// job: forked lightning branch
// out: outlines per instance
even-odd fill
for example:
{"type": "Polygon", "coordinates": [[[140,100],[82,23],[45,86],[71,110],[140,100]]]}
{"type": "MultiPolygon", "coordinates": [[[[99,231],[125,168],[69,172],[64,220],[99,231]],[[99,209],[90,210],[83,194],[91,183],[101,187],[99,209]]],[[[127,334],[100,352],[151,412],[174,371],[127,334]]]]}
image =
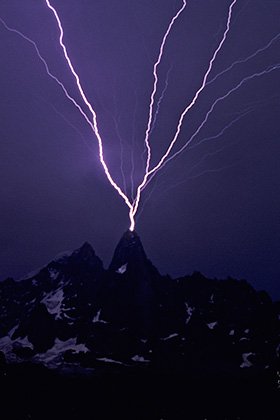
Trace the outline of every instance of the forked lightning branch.
{"type": "MultiPolygon", "coordinates": [[[[141,199],[142,193],[154,177],[165,165],[184,151],[198,135],[207,122],[216,105],[227,98],[248,82],[256,78],[280,69],[280,63],[271,66],[242,78],[235,86],[231,86],[225,93],[214,100],[194,133],[190,134],[178,150],[174,152],[174,147],[177,143],[179,137],[182,133],[182,128],[185,117],[194,106],[202,92],[219,77],[230,70],[235,66],[246,62],[267,49],[279,38],[279,34],[273,37],[269,43],[255,51],[243,60],[238,60],[209,80],[210,73],[217,57],[224,46],[231,28],[232,17],[238,0],[233,0],[229,6],[222,35],[212,55],[199,87],[191,100],[183,109],[177,122],[174,135],[165,151],[157,163],[152,166],[152,146],[150,142],[150,138],[159,109],[158,104],[155,100],[158,92],[158,83],[159,79],[158,72],[169,36],[173,28],[187,8],[187,1],[183,0],[181,6],[171,19],[162,37],[156,61],[154,62],[152,75],[153,79],[153,84],[149,102],[147,124],[143,141],[145,148],[145,167],[142,178],[135,190],[135,194],[130,197],[113,177],[104,156],[104,141],[100,133],[98,122],[98,116],[93,106],[87,97],[78,74],[73,64],[64,41],[64,35],[63,24],[57,11],[49,0],[45,0],[47,8],[53,13],[59,34],[58,41],[64,55],[65,60],[76,84],[82,102],[82,106],[71,96],[62,81],[57,78],[50,70],[37,45],[34,41],[18,30],[9,26],[4,20],[0,18],[1,22],[8,31],[15,33],[23,38],[33,46],[47,73],[60,87],[67,98],[75,106],[91,129],[98,143],[99,159],[109,183],[117,192],[127,206],[130,223],[129,228],[132,232],[135,228],[135,222],[141,199]]],[[[226,126],[221,132],[225,132],[226,126]]]]}

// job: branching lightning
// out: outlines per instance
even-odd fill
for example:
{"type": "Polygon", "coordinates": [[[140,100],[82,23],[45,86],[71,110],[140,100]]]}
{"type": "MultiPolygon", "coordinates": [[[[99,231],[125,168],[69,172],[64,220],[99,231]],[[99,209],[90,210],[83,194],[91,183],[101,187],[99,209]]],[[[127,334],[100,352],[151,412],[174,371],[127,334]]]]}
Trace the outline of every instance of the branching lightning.
{"type": "MultiPolygon", "coordinates": [[[[214,62],[218,54],[222,48],[225,41],[230,28],[232,13],[233,8],[237,0],[233,0],[229,8],[226,26],[223,36],[218,46],[215,50],[203,79],[202,83],[200,87],[195,94],[191,102],[184,110],[181,114],[177,127],[175,134],[166,151],[157,164],[151,169],[149,169],[149,166],[151,154],[149,152],[147,162],[146,171],[142,181],[138,187],[136,197],[131,210],[130,208],[130,218],[135,216],[138,209],[142,191],[145,187],[148,181],[150,176],[157,172],[163,165],[170,154],[177,140],[180,133],[183,122],[186,115],[195,104],[200,94],[205,88],[208,76],[211,71],[214,62]]],[[[151,99],[150,112],[150,116],[152,112],[151,107],[153,106],[153,102],[151,99]]],[[[161,61],[162,53],[157,62],[161,61]]],[[[156,88],[154,86],[154,91],[156,88]]],[[[149,149],[147,145],[148,151],[149,149]]],[[[185,7],[185,1],[184,4],[185,7]]],[[[153,99],[153,93],[152,96],[153,99]]]]}
{"type": "MultiPolygon", "coordinates": [[[[113,179],[110,173],[107,165],[104,158],[103,145],[102,139],[98,127],[97,120],[97,116],[83,89],[78,75],[75,70],[70,58],[66,47],[63,40],[64,38],[64,33],[61,21],[55,8],[51,5],[49,0],[45,0],[47,5],[54,15],[60,32],[59,42],[62,49],[70,70],[75,78],[78,89],[82,99],[85,104],[90,112],[93,120],[93,130],[98,142],[99,152],[99,158],[102,165],[107,178],[113,187],[123,199],[131,211],[133,207],[129,199],[119,186],[113,179]]],[[[134,230],[135,223],[134,218],[131,217],[131,212],[129,213],[130,217],[131,226],[134,230]]]]}
{"type": "Polygon", "coordinates": [[[206,114],[204,119],[195,132],[185,144],[176,152],[172,155],[168,157],[162,166],[163,166],[184,151],[202,129],[208,120],[210,116],[217,104],[227,98],[233,93],[243,86],[244,84],[253,79],[261,76],[266,75],[276,70],[280,69],[280,63],[275,65],[271,66],[261,72],[257,72],[242,79],[239,83],[224,94],[215,100],[206,114]]]}
{"type": "Polygon", "coordinates": [[[152,123],[149,134],[153,134],[152,133],[155,128],[157,122],[157,118],[160,111],[160,107],[163,100],[165,96],[165,94],[168,88],[169,81],[169,77],[172,67],[173,66],[171,66],[168,71],[166,76],[165,83],[164,87],[158,100],[157,103],[153,118],[152,123]]]}
{"type": "Polygon", "coordinates": [[[71,96],[63,84],[57,77],[52,74],[46,61],[42,56],[36,43],[31,39],[25,35],[21,32],[7,25],[5,21],[1,18],[0,19],[0,20],[3,25],[8,31],[16,34],[31,44],[34,48],[36,52],[38,57],[41,61],[42,62],[49,77],[57,83],[61,88],[66,96],[74,105],[79,111],[91,128],[94,129],[92,122],[89,119],[80,106],[71,96]]]}
{"type": "Polygon", "coordinates": [[[278,34],[272,38],[266,45],[260,48],[256,51],[247,57],[246,58],[237,60],[234,62],[229,66],[227,68],[220,72],[210,80],[206,84],[209,85],[216,81],[217,79],[232,69],[237,65],[246,63],[250,60],[256,57],[256,56],[262,52],[266,51],[271,45],[279,39],[280,39],[280,34],[278,34]]]}
{"type": "Polygon", "coordinates": [[[146,181],[145,178],[149,171],[151,156],[151,148],[149,142],[149,136],[153,119],[153,108],[155,95],[157,91],[158,76],[157,69],[161,61],[167,39],[175,22],[183,11],[187,5],[186,0],[183,0],[183,5],[176,14],[172,18],[164,35],[161,43],[158,57],[153,69],[154,83],[150,101],[148,123],[145,136],[145,142],[147,150],[146,170],[145,171],[144,184],[142,185],[143,182],[138,186],[135,200],[131,203],[128,197],[113,179],[110,173],[107,165],[104,159],[103,144],[101,136],[98,127],[97,120],[97,116],[83,89],[78,75],[75,70],[70,58],[66,47],[63,41],[64,35],[62,24],[57,12],[55,8],[51,4],[49,0],[45,0],[48,7],[53,13],[55,17],[60,33],[59,42],[70,70],[75,78],[78,89],[82,99],[90,112],[93,120],[93,130],[98,142],[99,150],[99,158],[108,179],[111,184],[119,194],[123,198],[129,209],[130,226],[130,230],[133,231],[135,227],[135,215],[138,209],[141,193],[146,181]]]}
{"type": "MultiPolygon", "coordinates": [[[[0,18],[1,22],[7,30],[16,34],[32,45],[44,66],[48,76],[58,84],[66,96],[81,114],[90,127],[98,142],[99,159],[108,180],[112,186],[124,201],[129,210],[130,230],[133,231],[135,227],[135,218],[138,211],[142,192],[158,172],[163,169],[166,164],[181,154],[193,141],[205,125],[216,106],[238,90],[245,84],[256,78],[269,74],[274,71],[280,69],[279,62],[261,71],[246,76],[234,86],[229,89],[222,95],[215,99],[202,120],[194,132],[177,151],[173,151],[180,135],[185,118],[190,111],[194,107],[202,92],[211,84],[238,64],[246,63],[269,48],[275,42],[280,39],[280,33],[273,37],[268,43],[245,58],[236,61],[209,80],[209,76],[217,57],[224,45],[231,27],[233,11],[238,0],[232,0],[229,6],[224,30],[220,41],[214,51],[204,74],[200,85],[189,104],[187,104],[179,116],[174,135],[164,153],[155,165],[151,167],[152,153],[152,147],[150,141],[150,137],[155,127],[160,106],[168,86],[169,69],[166,77],[165,86],[162,92],[158,95],[158,85],[159,79],[158,70],[161,63],[169,36],[176,22],[187,7],[187,0],[182,0],[181,6],[171,19],[161,41],[157,58],[153,66],[153,81],[152,90],[149,101],[148,116],[144,139],[145,152],[144,173],[142,181],[135,185],[134,176],[134,163],[133,146],[131,153],[131,171],[130,175],[131,191],[130,198],[127,191],[125,174],[123,164],[123,141],[119,129],[118,122],[115,118],[115,129],[120,142],[121,150],[121,171],[123,183],[123,188],[114,180],[105,161],[103,141],[99,129],[97,115],[84,90],[78,74],[75,69],[64,41],[64,32],[62,23],[57,11],[49,0],[45,0],[45,4],[54,16],[59,32],[59,44],[62,50],[65,61],[74,79],[83,107],[78,103],[69,93],[62,82],[51,72],[36,43],[21,32],[7,25],[5,21],[0,18]],[[134,184],[136,191],[134,195],[134,184]],[[83,108],[86,107],[86,113],[83,108]]],[[[219,138],[234,124],[251,111],[250,108],[243,111],[214,136],[206,137],[190,147],[195,147],[205,142],[219,138]]],[[[135,127],[136,112],[135,108],[133,123],[135,127]]],[[[134,144],[135,130],[132,139],[134,144]]]]}
{"type": "Polygon", "coordinates": [[[122,177],[123,186],[123,190],[126,196],[127,195],[128,195],[127,191],[126,178],[124,170],[124,144],[122,136],[120,132],[119,123],[119,118],[115,116],[113,118],[115,129],[116,134],[119,140],[120,148],[120,169],[122,177]]]}
{"type": "Polygon", "coordinates": [[[165,165],[178,156],[191,144],[194,139],[200,132],[203,127],[204,127],[217,104],[227,98],[233,93],[237,91],[240,88],[247,82],[255,78],[263,76],[268,74],[276,70],[280,69],[280,63],[275,65],[271,66],[264,70],[253,74],[248,76],[243,79],[235,86],[231,89],[225,94],[216,99],[211,106],[202,122],[196,130],[184,145],[177,151],[172,155],[167,158],[159,167],[155,167],[155,171],[150,171],[151,175],[146,182],[145,187],[149,183],[151,179],[155,176],[158,171],[162,169],[165,165]]]}
{"type": "Polygon", "coordinates": [[[137,108],[138,104],[136,90],[135,93],[135,105],[133,114],[132,125],[132,141],[130,157],[131,165],[130,179],[131,189],[131,195],[133,201],[134,199],[134,175],[135,171],[134,152],[134,147],[136,136],[136,120],[137,108]]]}
{"type": "MultiPolygon", "coordinates": [[[[183,0],[183,5],[171,20],[171,21],[164,35],[161,43],[157,60],[153,67],[153,73],[154,81],[152,93],[150,99],[149,111],[149,115],[148,122],[145,135],[145,143],[147,150],[146,173],[148,173],[150,167],[151,153],[151,149],[149,141],[149,136],[151,131],[153,119],[153,113],[155,96],[157,91],[158,79],[158,75],[157,71],[162,59],[163,54],[167,39],[169,35],[174,24],[184,10],[187,4],[186,0],[183,0]]],[[[134,215],[136,213],[133,211],[134,215]]],[[[137,197],[136,200],[137,203],[137,197]]],[[[137,206],[136,209],[137,212],[137,206]]]]}
{"type": "Polygon", "coordinates": [[[192,149],[197,147],[206,142],[207,142],[218,139],[219,138],[230,128],[236,123],[240,120],[245,116],[249,114],[252,110],[253,109],[248,109],[250,110],[246,110],[236,117],[231,121],[221,130],[216,134],[215,135],[206,137],[197,142],[189,147],[189,149],[192,149]]]}

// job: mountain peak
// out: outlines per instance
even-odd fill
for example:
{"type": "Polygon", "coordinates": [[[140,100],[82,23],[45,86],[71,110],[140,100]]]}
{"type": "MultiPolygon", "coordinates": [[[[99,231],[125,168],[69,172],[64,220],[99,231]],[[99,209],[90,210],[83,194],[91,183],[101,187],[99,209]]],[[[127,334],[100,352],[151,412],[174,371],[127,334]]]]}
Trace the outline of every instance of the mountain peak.
{"type": "Polygon", "coordinates": [[[91,256],[95,255],[95,252],[91,245],[87,242],[83,242],[85,243],[79,248],[75,250],[72,254],[73,256],[77,256],[77,255],[85,257],[87,256],[91,256]]]}
{"type": "Polygon", "coordinates": [[[123,235],[118,245],[129,247],[131,248],[137,246],[139,247],[140,246],[143,248],[140,238],[136,231],[133,231],[127,230],[123,235]]]}
{"type": "Polygon", "coordinates": [[[147,258],[143,247],[140,238],[136,232],[128,230],[124,233],[119,242],[115,250],[112,261],[110,265],[109,269],[115,271],[122,266],[131,264],[133,262],[144,262],[147,258]]]}
{"type": "Polygon", "coordinates": [[[89,263],[91,265],[96,265],[98,262],[98,265],[102,265],[102,263],[98,256],[96,254],[94,250],[91,245],[87,242],[85,242],[81,247],[74,251],[71,255],[71,259],[77,261],[89,263]]]}
{"type": "Polygon", "coordinates": [[[133,271],[139,274],[148,266],[154,270],[157,271],[152,264],[148,259],[145,252],[140,238],[137,232],[128,230],[124,233],[119,242],[115,250],[112,261],[108,269],[119,273],[123,273],[127,267],[128,271],[134,270],[133,271]]]}

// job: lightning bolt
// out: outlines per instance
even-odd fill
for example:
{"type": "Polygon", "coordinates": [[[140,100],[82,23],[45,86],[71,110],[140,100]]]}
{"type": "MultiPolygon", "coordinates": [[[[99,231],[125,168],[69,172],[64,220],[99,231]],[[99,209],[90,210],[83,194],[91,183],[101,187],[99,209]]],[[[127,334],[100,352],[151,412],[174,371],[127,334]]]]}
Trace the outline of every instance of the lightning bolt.
{"type": "Polygon", "coordinates": [[[165,96],[165,94],[168,88],[169,78],[170,73],[172,69],[172,67],[171,65],[167,73],[165,81],[165,84],[161,94],[157,102],[156,109],[152,122],[152,124],[150,130],[150,134],[154,131],[156,124],[158,115],[160,111],[160,107],[163,100],[165,96]]]}
{"type": "Polygon", "coordinates": [[[136,89],[134,93],[135,97],[135,105],[133,114],[132,125],[132,142],[130,158],[131,164],[131,171],[130,175],[131,189],[131,193],[132,201],[134,198],[134,175],[135,171],[134,152],[134,147],[136,136],[136,119],[138,104],[136,89]]]}
{"type": "MultiPolygon", "coordinates": [[[[133,208],[130,211],[130,217],[134,217],[138,209],[142,191],[147,184],[148,179],[162,167],[170,154],[179,136],[184,119],[187,114],[195,104],[200,94],[205,88],[207,80],[217,56],[220,51],[221,50],[229,32],[233,8],[237,1],[238,0],[233,0],[230,5],[227,18],[226,27],[221,40],[214,52],[206,72],[204,75],[200,88],[196,92],[191,102],[182,112],[178,122],[175,134],[166,151],[156,165],[151,169],[149,170],[151,154],[151,149],[148,140],[148,135],[150,131],[150,126],[152,119],[152,112],[155,94],[157,86],[157,67],[161,61],[167,36],[164,36],[160,51],[159,57],[154,66],[154,89],[151,96],[149,120],[148,127],[146,133],[145,141],[148,152],[147,164],[145,174],[142,181],[137,189],[136,197],[133,204],[133,208]]],[[[178,17],[178,13],[182,12],[186,5],[185,1],[183,6],[175,16],[178,17]]],[[[174,19],[170,22],[174,23],[174,19]]]]}
{"type": "MultiPolygon", "coordinates": [[[[237,84],[215,100],[208,110],[203,120],[195,131],[179,150],[172,152],[181,132],[182,126],[186,116],[195,105],[202,92],[211,84],[238,64],[245,63],[267,49],[280,38],[280,33],[275,36],[265,45],[244,59],[237,60],[210,80],[209,76],[218,55],[222,49],[231,28],[233,9],[238,0],[232,0],[228,10],[225,28],[220,41],[213,53],[199,88],[195,93],[190,103],[184,108],[179,117],[174,135],[165,152],[156,164],[151,168],[152,149],[150,142],[150,136],[155,126],[161,103],[168,85],[168,72],[164,88],[157,102],[156,98],[158,91],[158,69],[162,60],[168,38],[173,27],[187,6],[187,0],[183,0],[180,8],[171,19],[162,39],[156,61],[153,66],[153,85],[148,107],[148,119],[145,131],[144,143],[146,155],[145,170],[143,177],[136,189],[136,193],[134,198],[134,167],[133,150],[131,156],[131,198],[127,196],[125,177],[123,165],[121,169],[123,180],[123,190],[113,178],[105,161],[104,155],[103,142],[98,126],[97,115],[84,90],[81,82],[68,53],[64,40],[64,33],[62,23],[56,10],[49,0],[45,0],[45,4],[54,16],[59,32],[59,44],[61,48],[66,62],[73,77],[81,99],[87,113],[69,93],[62,82],[51,72],[46,61],[41,54],[36,43],[21,32],[9,26],[0,17],[0,21],[8,31],[15,33],[31,44],[34,48],[38,57],[42,62],[49,77],[57,83],[91,128],[98,142],[99,159],[108,180],[112,186],[123,200],[129,209],[130,228],[132,232],[135,227],[135,219],[143,191],[158,172],[163,169],[165,165],[183,152],[193,141],[207,122],[210,116],[217,105],[239,89],[246,83],[254,79],[270,73],[280,68],[279,62],[263,70],[245,77],[237,84]]],[[[236,118],[229,123],[216,135],[202,139],[192,147],[196,146],[219,137],[243,116],[247,115],[250,110],[245,110],[236,118]]],[[[122,143],[117,120],[115,120],[115,127],[122,147],[122,143]]],[[[135,125],[136,113],[135,108],[134,121],[135,125]]],[[[134,131],[133,140],[135,135],[134,131]]]]}
{"type": "MultiPolygon", "coordinates": [[[[156,108],[152,121],[150,130],[149,135],[150,136],[154,130],[157,122],[157,118],[160,111],[161,104],[165,96],[165,94],[168,88],[169,80],[169,75],[172,69],[172,67],[171,65],[166,75],[165,83],[159,98],[157,101],[156,108]]],[[[145,147],[141,156],[143,163],[144,168],[146,165],[145,159],[146,153],[146,147],[145,147]]]]}
{"type": "Polygon", "coordinates": [[[123,186],[124,191],[127,196],[127,190],[126,179],[124,169],[124,141],[120,131],[119,123],[120,117],[116,116],[113,116],[113,120],[117,137],[119,139],[120,149],[120,169],[122,178],[123,186]]]}
{"type": "Polygon", "coordinates": [[[260,48],[250,55],[243,59],[241,59],[237,60],[225,69],[220,72],[214,77],[205,84],[209,85],[216,81],[217,79],[223,75],[228,72],[237,65],[246,63],[250,60],[254,58],[259,54],[270,48],[270,46],[280,38],[280,34],[277,34],[264,46],[260,48]]]}
{"type": "Polygon", "coordinates": [[[194,139],[200,132],[207,122],[209,118],[217,104],[226,99],[232,94],[238,90],[246,83],[250,81],[255,78],[261,77],[261,76],[269,74],[274,71],[280,69],[280,62],[263,70],[255,73],[244,78],[236,85],[228,91],[223,95],[216,99],[212,104],[201,124],[199,125],[197,129],[192,135],[189,139],[181,148],[166,159],[161,164],[156,166],[154,171],[150,171],[150,177],[146,181],[143,188],[143,190],[153,178],[159,170],[163,169],[167,163],[168,163],[178,156],[192,143],[194,139]]]}
{"type": "MultiPolygon", "coordinates": [[[[157,71],[162,59],[163,54],[167,39],[170,33],[172,28],[176,21],[184,10],[187,4],[186,0],[183,0],[183,4],[177,13],[173,16],[163,37],[160,47],[158,57],[153,67],[153,73],[154,81],[153,88],[150,99],[149,111],[149,115],[148,122],[145,135],[145,139],[144,139],[147,151],[146,169],[145,172],[148,173],[150,165],[151,155],[151,149],[149,141],[149,136],[151,131],[151,127],[153,119],[153,113],[155,97],[157,91],[158,79],[158,75],[157,71]]],[[[136,212],[132,209],[131,213],[135,215],[136,212]]],[[[138,201],[136,197],[136,199],[136,204],[138,201]]],[[[137,212],[137,207],[136,210],[137,212]]]]}
{"type": "Polygon", "coordinates": [[[37,45],[34,41],[25,35],[21,32],[13,28],[6,24],[6,22],[1,18],[0,17],[0,21],[3,25],[8,31],[16,34],[25,40],[33,46],[35,50],[38,57],[43,64],[47,73],[49,77],[57,83],[63,91],[65,95],[74,105],[79,111],[83,117],[92,129],[94,129],[92,122],[89,119],[80,106],[71,96],[63,84],[57,77],[52,74],[46,61],[41,54],[37,45]]]}
{"type": "Polygon", "coordinates": [[[62,25],[60,19],[56,10],[51,4],[49,0],[45,0],[48,7],[53,13],[59,29],[60,34],[59,38],[59,42],[64,54],[66,61],[71,72],[74,77],[79,92],[82,99],[84,103],[87,107],[92,117],[93,130],[98,142],[99,154],[99,159],[102,166],[109,182],[122,198],[130,210],[129,214],[131,225],[130,227],[132,231],[135,226],[134,216],[131,210],[133,209],[132,204],[127,196],[113,179],[110,173],[107,165],[104,158],[103,144],[101,136],[98,127],[97,121],[97,117],[96,113],[88,99],[82,87],[79,76],[75,70],[71,60],[68,53],[67,49],[64,43],[64,33],[62,25]]]}
{"type": "Polygon", "coordinates": [[[195,132],[185,144],[176,152],[167,159],[162,166],[169,162],[185,150],[205,125],[217,104],[222,101],[229,97],[233,93],[239,89],[246,83],[250,81],[255,78],[262,77],[260,76],[266,75],[276,70],[280,69],[280,62],[263,70],[250,75],[244,78],[236,85],[224,94],[215,100],[206,114],[204,119],[195,132]]]}
{"type": "Polygon", "coordinates": [[[212,136],[209,136],[204,138],[192,145],[190,145],[189,150],[197,147],[206,142],[207,142],[218,139],[219,138],[230,128],[236,123],[251,112],[252,112],[252,109],[247,109],[249,110],[246,110],[231,121],[221,130],[216,134],[212,136]]]}
{"type": "MultiPolygon", "coordinates": [[[[92,130],[98,140],[99,152],[99,158],[108,180],[113,187],[123,199],[130,210],[132,209],[132,204],[127,196],[113,179],[110,173],[107,165],[104,159],[104,156],[102,139],[98,130],[96,114],[83,91],[78,75],[75,71],[67,52],[67,50],[63,42],[63,29],[57,13],[48,0],[45,0],[47,5],[54,13],[60,32],[60,36],[59,41],[64,53],[66,60],[71,71],[75,78],[78,89],[82,98],[92,115],[92,122],[88,117],[81,107],[69,93],[63,83],[51,72],[47,63],[43,57],[35,41],[34,41],[21,32],[11,27],[0,17],[0,21],[8,31],[16,34],[25,40],[33,46],[39,59],[42,62],[49,77],[58,84],[63,91],[65,95],[73,104],[78,110],[92,130]]],[[[135,226],[134,217],[129,214],[131,226],[135,226]]]]}
{"type": "MultiPolygon", "coordinates": [[[[219,139],[227,131],[235,124],[239,121],[244,117],[253,111],[253,107],[250,107],[239,114],[238,116],[233,119],[220,130],[217,134],[203,138],[195,144],[191,144],[196,136],[197,136],[203,127],[205,125],[206,121],[202,124],[200,128],[193,134],[188,144],[188,150],[193,149],[207,142],[219,139]]],[[[152,175],[147,181],[145,188],[149,185],[159,170],[163,169],[168,162],[179,155],[184,151],[183,147],[182,150],[179,150],[178,153],[166,160],[160,168],[154,173],[152,175]]],[[[200,159],[198,163],[191,167],[191,171],[196,167],[202,163],[207,157],[216,154],[226,147],[222,147],[214,152],[206,154],[200,159]]],[[[179,185],[187,181],[183,181],[178,184],[175,184],[175,186],[179,185]]],[[[208,169],[202,173],[208,173],[208,169]]],[[[192,179],[195,177],[189,177],[187,179],[192,179]]],[[[208,116],[209,117],[210,113],[208,116]]]]}

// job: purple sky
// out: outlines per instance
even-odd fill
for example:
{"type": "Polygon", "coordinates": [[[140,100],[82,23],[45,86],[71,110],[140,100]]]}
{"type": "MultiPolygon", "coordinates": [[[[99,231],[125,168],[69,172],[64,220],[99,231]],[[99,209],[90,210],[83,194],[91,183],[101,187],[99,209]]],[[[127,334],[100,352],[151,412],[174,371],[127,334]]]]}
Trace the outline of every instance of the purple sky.
{"type": "MultiPolygon", "coordinates": [[[[205,138],[217,135],[232,121],[238,120],[218,138],[206,141],[184,153],[164,168],[145,191],[136,227],[149,257],[162,273],[177,276],[199,270],[208,276],[245,278],[258,289],[267,289],[276,299],[280,297],[279,277],[280,267],[280,168],[279,69],[268,74],[251,80],[215,108],[208,122],[194,141],[194,145],[205,138]]],[[[19,278],[36,267],[44,264],[60,251],[77,248],[87,239],[107,266],[110,261],[115,245],[129,224],[127,207],[109,184],[99,163],[96,139],[75,108],[67,100],[60,89],[47,75],[32,46],[15,34],[8,32],[0,22],[1,75],[0,176],[0,279],[12,276],[19,278]]],[[[149,100],[153,82],[152,71],[162,37],[170,20],[182,4],[179,0],[112,0],[108,3],[101,0],[53,0],[64,26],[66,43],[85,90],[96,111],[103,140],[106,160],[113,175],[122,187],[120,136],[123,144],[123,166],[128,190],[130,185],[132,147],[135,167],[134,182],[138,182],[143,173],[144,138],[148,115],[149,100]]],[[[174,134],[179,116],[199,87],[212,55],[223,35],[230,0],[189,0],[186,9],[172,30],[159,71],[159,97],[164,88],[168,73],[168,85],[151,139],[154,165],[165,150],[174,134]]],[[[245,58],[264,46],[280,32],[280,1],[238,0],[234,8],[231,29],[210,75],[210,79],[237,60],[245,58]]],[[[59,33],[53,16],[43,0],[2,0],[0,6],[0,16],[10,26],[22,32],[35,41],[53,73],[60,78],[75,98],[80,100],[72,76],[64,61],[58,41],[59,33]]],[[[205,90],[184,122],[177,148],[186,142],[201,122],[213,102],[246,77],[280,62],[280,37],[270,47],[247,62],[234,67],[205,90]]]]}

